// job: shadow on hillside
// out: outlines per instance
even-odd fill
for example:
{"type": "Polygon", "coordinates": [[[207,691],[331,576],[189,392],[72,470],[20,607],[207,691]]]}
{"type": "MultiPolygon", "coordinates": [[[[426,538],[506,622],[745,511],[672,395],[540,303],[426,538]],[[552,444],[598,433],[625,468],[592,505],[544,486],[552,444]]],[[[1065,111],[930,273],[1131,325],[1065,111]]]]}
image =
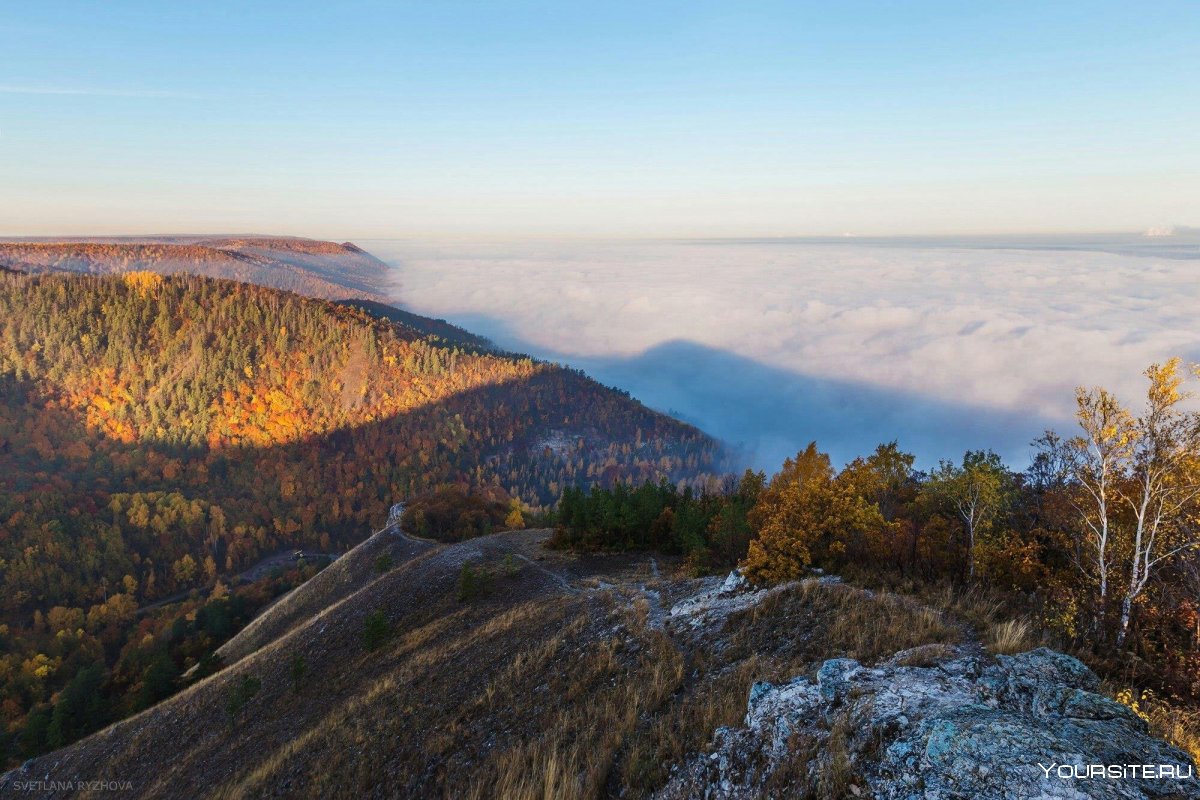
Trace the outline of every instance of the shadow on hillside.
{"type": "MultiPolygon", "coordinates": [[[[383,522],[392,503],[451,482],[476,488],[496,485],[548,504],[557,499],[558,487],[578,483],[610,483],[613,479],[657,480],[664,468],[672,481],[721,470],[719,446],[693,427],[661,415],[570,370],[544,368],[527,377],[475,387],[398,414],[269,446],[184,446],[152,441],[122,443],[88,428],[79,412],[49,402],[40,386],[0,375],[0,416],[20,420],[19,427],[0,426],[0,489],[30,495],[51,486],[69,496],[67,508],[97,514],[96,493],[175,491],[222,506],[230,520],[277,531],[279,520],[306,519],[305,530],[330,532],[338,543],[355,543],[383,522]]],[[[285,545],[315,545],[302,534],[258,545],[263,552],[285,545]]],[[[214,545],[213,558],[224,564],[225,550],[214,545]]],[[[242,568],[257,557],[237,557],[236,566],[242,568]]]]}
{"type": "Polygon", "coordinates": [[[1030,413],[999,410],[853,381],[832,379],[788,371],[729,351],[683,340],[663,342],[635,356],[572,356],[523,342],[507,322],[483,314],[457,317],[454,322],[512,349],[579,368],[600,382],[629,392],[641,402],[688,422],[729,444],[746,462],[770,471],[813,439],[839,463],[872,451],[877,444],[897,439],[903,449],[918,454],[918,468],[929,469],[941,458],[958,459],[966,449],[994,448],[1013,468],[1025,468],[1032,454],[1028,443],[1048,428],[1063,427],[1061,422],[1030,413]]]}

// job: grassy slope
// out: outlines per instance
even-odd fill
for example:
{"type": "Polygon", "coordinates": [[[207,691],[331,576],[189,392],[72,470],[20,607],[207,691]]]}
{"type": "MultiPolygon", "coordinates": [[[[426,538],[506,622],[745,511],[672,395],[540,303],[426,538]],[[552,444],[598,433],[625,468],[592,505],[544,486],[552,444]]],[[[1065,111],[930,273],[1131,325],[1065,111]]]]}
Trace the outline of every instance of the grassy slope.
{"type": "Polygon", "coordinates": [[[245,628],[219,648],[217,653],[225,664],[231,664],[279,638],[298,625],[337,603],[377,577],[376,560],[386,554],[394,565],[402,565],[429,550],[434,545],[420,540],[399,536],[395,528],[387,528],[374,534],[339,558],[311,579],[283,597],[266,609],[245,628]]]}
{"type": "Polygon", "coordinates": [[[711,584],[685,580],[653,582],[646,558],[577,558],[539,550],[546,530],[501,534],[428,550],[380,577],[367,576],[363,586],[222,672],[145,712],[29,765],[23,776],[79,777],[114,776],[134,782],[136,797],[328,796],[333,797],[452,796],[563,797],[621,793],[642,796],[665,779],[665,766],[707,742],[714,727],[740,720],[751,680],[801,672],[828,656],[848,654],[869,660],[921,643],[951,639],[956,635],[922,610],[849,587],[809,585],[788,591],[756,610],[741,612],[713,631],[658,623],[647,588],[675,598],[711,584]],[[462,563],[479,563],[494,572],[489,593],[468,603],[457,598],[462,563]],[[365,617],[377,608],[386,611],[395,633],[383,648],[368,653],[361,639],[365,617]],[[224,711],[229,691],[248,674],[261,679],[262,687],[232,725],[224,711]],[[288,664],[299,653],[310,669],[298,693],[292,687],[288,664]]]}

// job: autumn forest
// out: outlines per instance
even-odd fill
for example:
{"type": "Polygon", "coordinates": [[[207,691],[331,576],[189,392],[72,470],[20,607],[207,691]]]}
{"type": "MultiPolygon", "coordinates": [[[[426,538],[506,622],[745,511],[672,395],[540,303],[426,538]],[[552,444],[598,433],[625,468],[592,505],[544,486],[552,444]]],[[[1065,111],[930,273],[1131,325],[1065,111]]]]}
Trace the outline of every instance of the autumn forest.
{"type": "Polygon", "coordinates": [[[718,445],[697,430],[650,411],[621,392],[601,386],[576,371],[486,349],[443,324],[398,312],[390,318],[345,305],[229,281],[138,272],[109,276],[0,274],[0,712],[6,761],[57,746],[168,693],[248,614],[304,575],[293,572],[233,593],[223,583],[268,555],[294,548],[335,556],[385,523],[390,504],[450,485],[537,512],[554,504],[565,486],[648,480],[697,481],[720,469],[718,445]],[[158,609],[155,601],[182,596],[186,604],[158,609]]]}

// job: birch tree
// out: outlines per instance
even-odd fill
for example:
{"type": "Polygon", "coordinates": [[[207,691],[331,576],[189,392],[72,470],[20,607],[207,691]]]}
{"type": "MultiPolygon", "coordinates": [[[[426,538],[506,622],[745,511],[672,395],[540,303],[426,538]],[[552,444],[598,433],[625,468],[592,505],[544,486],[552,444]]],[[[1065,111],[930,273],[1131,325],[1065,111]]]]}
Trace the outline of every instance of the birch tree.
{"type": "Polygon", "coordinates": [[[1068,474],[1067,491],[1078,516],[1077,562],[1083,572],[1095,580],[1097,592],[1096,618],[1101,628],[1111,599],[1121,598],[1116,643],[1119,648],[1125,644],[1135,604],[1151,584],[1159,566],[1180,554],[1200,548],[1200,413],[1183,408],[1193,395],[1183,389],[1186,376],[1177,357],[1162,364],[1152,364],[1144,373],[1149,380],[1145,411],[1136,419],[1107,389],[1077,389],[1077,418],[1082,434],[1064,442],[1049,434],[1039,442],[1052,450],[1068,474]]]}
{"type": "Polygon", "coordinates": [[[1120,500],[1119,487],[1133,451],[1134,420],[1113,393],[1099,387],[1085,389],[1081,387],[1076,390],[1076,417],[1082,433],[1064,441],[1050,432],[1036,442],[1071,482],[1066,495],[1078,518],[1078,539],[1073,553],[1077,568],[1096,585],[1096,625],[1102,627],[1108,603],[1116,520],[1114,512],[1120,500]]]}
{"type": "Polygon", "coordinates": [[[1182,389],[1186,374],[1180,370],[1180,359],[1174,358],[1162,365],[1154,364],[1144,372],[1150,382],[1145,413],[1132,424],[1128,475],[1121,491],[1121,499],[1132,516],[1132,529],[1127,549],[1128,581],[1122,601],[1117,646],[1123,646],[1127,634],[1134,603],[1150,583],[1157,565],[1182,553],[1200,548],[1200,529],[1197,500],[1200,495],[1200,413],[1185,411],[1179,407],[1194,395],[1182,389]]]}
{"type": "Polygon", "coordinates": [[[953,508],[963,524],[968,546],[968,574],[973,580],[976,573],[976,548],[979,537],[989,530],[1005,498],[1009,475],[998,455],[990,451],[968,451],[964,456],[961,467],[943,460],[931,474],[929,488],[953,508]]]}

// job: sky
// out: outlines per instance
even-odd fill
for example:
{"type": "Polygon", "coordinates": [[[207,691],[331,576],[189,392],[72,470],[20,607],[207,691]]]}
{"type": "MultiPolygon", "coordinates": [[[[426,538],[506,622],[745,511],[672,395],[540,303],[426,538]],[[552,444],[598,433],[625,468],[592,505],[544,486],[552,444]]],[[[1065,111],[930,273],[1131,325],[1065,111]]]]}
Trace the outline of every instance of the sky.
{"type": "Polygon", "coordinates": [[[56,2],[9,4],[0,22],[0,235],[255,232],[334,238],[695,237],[1130,230],[1200,222],[1200,103],[1200,4],[1193,2],[635,2],[567,3],[481,2],[56,2]]]}

